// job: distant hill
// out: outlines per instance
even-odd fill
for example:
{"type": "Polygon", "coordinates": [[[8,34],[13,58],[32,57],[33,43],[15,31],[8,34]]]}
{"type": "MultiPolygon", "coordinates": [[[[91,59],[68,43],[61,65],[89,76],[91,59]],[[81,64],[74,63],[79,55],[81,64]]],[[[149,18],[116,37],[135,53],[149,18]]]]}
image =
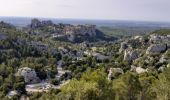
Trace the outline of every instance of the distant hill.
{"type": "Polygon", "coordinates": [[[98,28],[98,29],[107,35],[110,36],[119,37],[117,38],[129,36],[139,35],[143,35],[148,34],[153,31],[156,30],[161,29],[158,27],[118,27],[120,28],[116,27],[102,27],[98,28]]]}
{"type": "MultiPolygon", "coordinates": [[[[77,25],[79,24],[83,25],[88,24],[92,24],[97,26],[98,27],[104,26],[109,27],[114,27],[118,28],[123,27],[162,27],[162,28],[166,27],[170,27],[170,23],[160,22],[153,22],[137,21],[131,21],[115,20],[95,20],[79,19],[59,19],[55,18],[57,19],[47,18],[37,18],[40,20],[50,20],[54,22],[56,24],[60,23],[67,24],[77,25]]],[[[31,20],[34,18],[26,17],[0,17],[0,21],[2,21],[12,24],[16,26],[22,27],[27,25],[31,23],[31,20]]]]}
{"type": "Polygon", "coordinates": [[[170,35],[170,29],[162,29],[154,31],[150,34],[164,35],[170,35]]]}
{"type": "Polygon", "coordinates": [[[46,37],[50,37],[57,40],[64,41],[76,42],[77,43],[86,41],[93,42],[101,40],[102,41],[113,41],[117,39],[113,37],[105,35],[104,33],[96,28],[96,25],[80,25],[62,24],[56,24],[54,23],[50,20],[44,20],[42,21],[38,19],[32,19],[31,24],[28,25],[24,28],[22,29],[24,30],[28,33],[34,35],[46,37]]]}

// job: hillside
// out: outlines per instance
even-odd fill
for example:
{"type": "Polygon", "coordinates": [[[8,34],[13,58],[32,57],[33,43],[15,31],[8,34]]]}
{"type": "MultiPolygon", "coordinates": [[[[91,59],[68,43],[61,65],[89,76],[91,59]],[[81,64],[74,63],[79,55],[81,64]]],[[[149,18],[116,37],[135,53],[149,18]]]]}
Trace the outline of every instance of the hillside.
{"type": "Polygon", "coordinates": [[[99,30],[97,29],[95,25],[80,25],[62,24],[55,24],[51,21],[49,20],[41,21],[37,19],[33,19],[31,22],[31,24],[24,28],[25,31],[30,34],[39,36],[40,37],[50,37],[56,40],[72,42],[79,43],[86,41],[92,42],[99,41],[103,41],[101,40],[108,41],[113,41],[117,39],[115,38],[110,36],[108,37],[103,33],[99,30]]]}
{"type": "Polygon", "coordinates": [[[170,29],[162,29],[154,31],[150,34],[163,35],[170,35],[170,29]]]}
{"type": "Polygon", "coordinates": [[[109,40],[109,36],[105,35],[100,31],[92,26],[80,25],[54,24],[50,21],[41,21],[34,19],[32,23],[26,27],[25,27],[19,29],[12,25],[4,22],[0,22],[0,97],[2,100],[11,99],[17,100],[23,98],[28,98],[31,100],[73,100],[125,100],[167,100],[170,96],[169,94],[170,90],[170,81],[169,77],[170,73],[170,43],[169,30],[157,30],[153,32],[157,34],[151,34],[135,35],[124,38],[119,37],[118,41],[109,40]],[[69,35],[78,36],[82,41],[80,42],[70,41],[68,37],[69,35]],[[63,39],[60,35],[66,36],[64,41],[53,39],[58,35],[57,39],[63,39]],[[91,37],[97,38],[96,42],[87,41],[91,37]]]}
{"type": "Polygon", "coordinates": [[[121,37],[133,36],[138,35],[143,35],[148,34],[153,31],[160,28],[156,27],[137,27],[133,26],[135,27],[99,27],[99,30],[106,34],[107,35],[116,37],[120,38],[121,37]]]}

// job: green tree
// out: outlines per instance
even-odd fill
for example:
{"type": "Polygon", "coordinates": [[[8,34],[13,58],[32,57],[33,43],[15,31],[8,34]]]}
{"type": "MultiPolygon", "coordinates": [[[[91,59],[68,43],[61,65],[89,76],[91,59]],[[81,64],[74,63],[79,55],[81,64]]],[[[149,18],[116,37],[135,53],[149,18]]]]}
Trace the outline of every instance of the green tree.
{"type": "Polygon", "coordinates": [[[151,93],[154,94],[155,94],[156,100],[169,100],[170,96],[170,68],[167,68],[165,71],[158,76],[158,80],[157,78],[152,85],[151,89],[151,93]]]}
{"type": "Polygon", "coordinates": [[[115,92],[116,94],[115,99],[118,100],[137,100],[137,98],[141,90],[141,86],[137,75],[133,73],[129,72],[126,72],[126,73],[122,75],[119,79],[113,80],[113,90],[117,92],[115,92]]]}

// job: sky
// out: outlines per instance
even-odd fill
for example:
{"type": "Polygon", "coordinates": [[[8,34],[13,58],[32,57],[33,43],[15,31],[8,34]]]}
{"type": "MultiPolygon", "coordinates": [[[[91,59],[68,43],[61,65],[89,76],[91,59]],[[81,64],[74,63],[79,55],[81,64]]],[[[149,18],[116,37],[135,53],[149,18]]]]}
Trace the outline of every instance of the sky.
{"type": "Polygon", "coordinates": [[[159,21],[170,22],[170,0],[0,0],[0,16],[13,16],[28,17],[32,17],[53,18],[63,18],[82,19],[92,19],[119,20],[126,20],[147,21],[159,21]]]}

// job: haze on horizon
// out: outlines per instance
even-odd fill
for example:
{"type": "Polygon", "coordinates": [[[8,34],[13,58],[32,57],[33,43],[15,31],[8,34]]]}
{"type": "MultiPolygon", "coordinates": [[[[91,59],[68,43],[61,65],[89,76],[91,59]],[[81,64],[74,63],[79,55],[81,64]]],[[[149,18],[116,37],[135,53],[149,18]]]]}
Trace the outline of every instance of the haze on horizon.
{"type": "Polygon", "coordinates": [[[34,17],[55,18],[63,18],[84,19],[97,19],[116,20],[127,20],[148,21],[159,21],[170,22],[170,10],[169,8],[170,4],[170,0],[0,0],[0,16],[9,16],[30,17],[34,17]]]}

